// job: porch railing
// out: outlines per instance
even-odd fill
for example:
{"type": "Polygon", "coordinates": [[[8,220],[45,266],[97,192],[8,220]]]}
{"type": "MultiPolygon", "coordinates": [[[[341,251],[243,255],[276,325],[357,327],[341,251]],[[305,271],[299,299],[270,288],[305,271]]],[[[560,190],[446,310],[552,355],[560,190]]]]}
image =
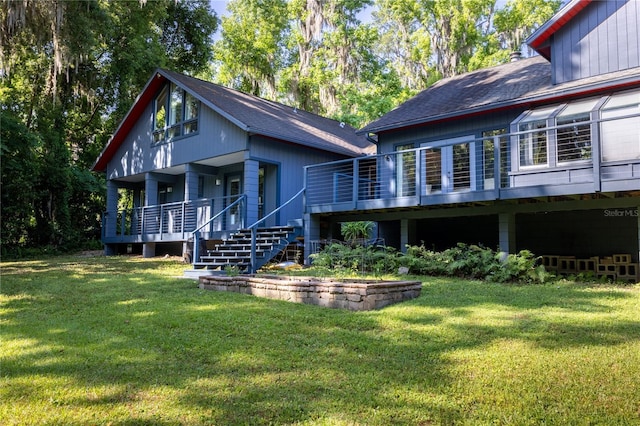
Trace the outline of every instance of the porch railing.
{"type": "Polygon", "coordinates": [[[305,192],[305,187],[304,187],[288,200],[275,209],[265,216],[247,227],[251,232],[251,253],[250,262],[249,273],[255,273],[257,268],[256,267],[256,258],[257,236],[257,230],[260,224],[265,222],[265,221],[273,216],[275,216],[278,212],[291,203],[305,192]]]}
{"type": "Polygon", "coordinates": [[[242,216],[241,220],[238,224],[238,230],[244,227],[246,215],[246,194],[243,194],[239,196],[222,210],[213,216],[207,221],[199,226],[191,232],[190,238],[189,238],[193,245],[193,251],[192,262],[195,269],[195,264],[199,261],[201,253],[200,242],[202,230],[209,226],[210,226],[218,220],[235,211],[241,211],[245,212],[242,216]]]}
{"type": "Polygon", "coordinates": [[[404,207],[426,204],[453,203],[534,196],[572,194],[630,189],[640,189],[640,146],[638,140],[640,129],[640,112],[618,117],[576,121],[553,126],[540,125],[513,132],[500,131],[486,132],[483,137],[460,137],[445,141],[424,142],[417,148],[309,166],[305,166],[306,212],[342,211],[391,207],[404,207]]]}
{"type": "Polygon", "coordinates": [[[212,233],[235,227],[241,227],[244,223],[244,205],[235,205],[236,209],[227,210],[225,215],[215,215],[239,197],[235,196],[170,203],[120,210],[116,212],[105,212],[103,216],[103,240],[130,242],[145,241],[148,237],[155,240],[172,239],[187,239],[195,229],[200,229],[204,232],[212,233]],[[203,230],[203,224],[208,225],[203,230]],[[215,216],[216,220],[210,220],[215,216]]]}

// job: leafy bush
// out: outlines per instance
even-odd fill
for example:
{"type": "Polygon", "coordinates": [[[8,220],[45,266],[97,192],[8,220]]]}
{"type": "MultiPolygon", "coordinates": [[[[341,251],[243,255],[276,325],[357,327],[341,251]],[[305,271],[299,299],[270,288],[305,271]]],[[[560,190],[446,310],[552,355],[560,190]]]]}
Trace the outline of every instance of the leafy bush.
{"type": "Polygon", "coordinates": [[[516,254],[511,254],[497,253],[496,258],[500,263],[500,267],[495,270],[491,277],[494,280],[500,282],[514,281],[529,282],[537,282],[542,283],[548,280],[552,275],[545,270],[544,265],[537,265],[539,258],[534,256],[529,250],[523,250],[516,254]]]}
{"type": "Polygon", "coordinates": [[[374,227],[374,222],[368,221],[358,221],[354,222],[345,222],[341,224],[341,233],[345,240],[349,241],[352,246],[358,245],[358,240],[362,241],[369,238],[374,227]]]}
{"type": "Polygon", "coordinates": [[[538,259],[529,250],[524,250],[516,254],[507,254],[475,245],[468,245],[460,243],[455,247],[439,252],[427,250],[424,246],[408,246],[406,253],[400,260],[400,264],[409,268],[411,273],[423,275],[451,276],[474,279],[481,279],[502,282],[543,282],[550,277],[542,265],[537,265],[538,259]]]}
{"type": "Polygon", "coordinates": [[[314,267],[336,272],[359,273],[373,273],[377,275],[396,272],[399,266],[405,266],[411,274],[433,276],[445,276],[502,282],[546,282],[551,276],[542,265],[538,265],[538,258],[529,251],[524,250],[516,254],[507,254],[476,245],[459,244],[454,247],[440,252],[425,249],[424,245],[407,247],[406,253],[402,254],[391,248],[352,246],[340,244],[331,244],[320,252],[311,256],[314,267]]]}
{"type": "Polygon", "coordinates": [[[398,258],[396,250],[390,247],[359,246],[352,246],[335,243],[327,246],[318,253],[310,255],[314,267],[319,268],[324,268],[338,272],[357,273],[374,273],[378,275],[395,272],[398,266],[398,258]]]}

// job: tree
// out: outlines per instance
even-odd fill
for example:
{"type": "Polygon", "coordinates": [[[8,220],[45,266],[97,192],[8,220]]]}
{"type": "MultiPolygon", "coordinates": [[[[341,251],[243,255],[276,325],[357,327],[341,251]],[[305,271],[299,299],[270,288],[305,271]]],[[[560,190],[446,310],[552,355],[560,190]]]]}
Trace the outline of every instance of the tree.
{"type": "Polygon", "coordinates": [[[431,42],[428,30],[422,25],[424,12],[417,0],[377,0],[377,9],[373,14],[376,25],[380,30],[380,42],[375,50],[379,55],[386,58],[397,74],[403,87],[411,91],[416,91],[426,87],[434,70],[430,64],[431,60],[431,42]]]}
{"type": "Polygon", "coordinates": [[[222,18],[222,37],[215,45],[215,64],[216,74],[214,78],[220,83],[243,91],[274,100],[278,98],[276,86],[277,73],[282,68],[285,52],[283,44],[287,29],[287,6],[285,0],[269,0],[265,1],[249,0],[234,0],[227,5],[230,15],[222,18]]]}
{"type": "Polygon", "coordinates": [[[29,152],[12,145],[3,145],[3,157],[19,156],[37,172],[30,186],[34,190],[29,211],[30,219],[16,222],[22,229],[10,235],[22,235],[20,243],[70,247],[88,238],[95,237],[103,204],[102,178],[90,175],[88,169],[156,67],[165,67],[186,73],[201,74],[208,67],[212,54],[212,36],[217,28],[217,18],[207,0],[176,1],[172,0],[107,2],[95,0],[81,2],[69,0],[38,1],[6,0],[0,6],[0,113],[20,121],[24,127],[18,134],[30,135],[29,152]]]}
{"type": "Polygon", "coordinates": [[[37,165],[35,158],[35,149],[40,143],[38,135],[33,133],[23,124],[21,119],[10,111],[0,111],[0,154],[2,158],[2,166],[0,170],[1,203],[0,208],[0,242],[3,252],[9,251],[23,244],[27,237],[26,232],[33,214],[34,192],[24,188],[32,188],[36,185],[37,165]]]}
{"type": "Polygon", "coordinates": [[[175,71],[197,74],[204,73],[208,68],[213,58],[213,50],[211,46],[213,42],[212,35],[218,27],[218,18],[211,8],[209,0],[191,0],[187,1],[170,1],[167,6],[166,12],[161,24],[162,32],[159,42],[166,52],[167,62],[175,71]]]}
{"type": "Polygon", "coordinates": [[[495,29],[499,36],[503,48],[515,52],[520,52],[524,41],[531,33],[555,14],[562,4],[562,0],[509,0],[502,9],[496,11],[494,22],[495,29]]]}
{"type": "Polygon", "coordinates": [[[363,37],[363,27],[356,16],[360,11],[371,4],[371,0],[331,0],[324,2],[317,0],[293,0],[290,7],[291,15],[295,25],[291,32],[297,50],[297,61],[287,73],[289,86],[293,88],[292,94],[298,107],[330,116],[336,116],[340,111],[340,90],[345,86],[360,82],[360,71],[364,65],[370,46],[363,37]]]}

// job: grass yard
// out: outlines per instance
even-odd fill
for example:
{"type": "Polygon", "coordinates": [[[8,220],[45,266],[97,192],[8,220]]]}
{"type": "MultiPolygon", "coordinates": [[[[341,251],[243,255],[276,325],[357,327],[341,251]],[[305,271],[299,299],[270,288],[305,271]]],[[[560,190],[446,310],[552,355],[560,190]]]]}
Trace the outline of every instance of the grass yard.
{"type": "Polygon", "coordinates": [[[0,321],[0,424],[92,424],[228,425],[239,424],[362,425],[414,424],[617,425],[640,424],[640,285],[589,285],[566,282],[529,286],[501,285],[449,279],[425,279],[421,298],[371,312],[351,312],[263,299],[245,295],[198,290],[196,282],[178,278],[185,266],[169,259],[70,256],[1,264],[0,321]]]}

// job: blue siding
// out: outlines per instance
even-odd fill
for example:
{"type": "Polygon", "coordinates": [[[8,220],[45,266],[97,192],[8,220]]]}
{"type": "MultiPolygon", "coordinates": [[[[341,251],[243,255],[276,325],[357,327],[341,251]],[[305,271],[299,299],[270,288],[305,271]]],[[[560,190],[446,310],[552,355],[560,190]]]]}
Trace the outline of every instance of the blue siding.
{"type": "Polygon", "coordinates": [[[200,113],[199,124],[199,133],[180,138],[172,142],[152,146],[152,106],[148,105],[140,119],[133,128],[107,168],[107,179],[123,178],[143,174],[151,171],[163,169],[239,151],[246,149],[247,136],[245,131],[239,128],[215,112],[203,106],[200,113]]]}
{"type": "MultiPolygon", "coordinates": [[[[278,165],[279,171],[278,181],[279,189],[277,193],[278,199],[278,205],[284,203],[302,189],[304,184],[304,166],[342,159],[344,156],[329,153],[300,146],[289,144],[258,136],[253,136],[250,143],[250,158],[264,162],[278,165]]],[[[280,211],[280,224],[286,224],[287,219],[298,219],[302,217],[302,197],[280,211]]],[[[267,195],[273,195],[272,188],[267,188],[267,195]]],[[[267,184],[274,180],[269,178],[267,184]]],[[[269,210],[264,213],[269,214],[269,210]]]]}
{"type": "Polygon", "coordinates": [[[571,24],[563,27],[555,34],[552,42],[551,55],[552,70],[554,83],[561,83],[640,66],[640,52],[639,43],[640,7],[636,1],[611,0],[593,2],[574,18],[571,24]]]}
{"type": "Polygon", "coordinates": [[[483,131],[493,130],[503,128],[509,131],[509,124],[523,111],[519,109],[471,119],[466,118],[439,124],[400,130],[379,135],[378,153],[393,152],[398,145],[413,143],[417,148],[420,143],[442,139],[449,139],[461,136],[474,135],[478,138],[482,136],[483,131]]]}

